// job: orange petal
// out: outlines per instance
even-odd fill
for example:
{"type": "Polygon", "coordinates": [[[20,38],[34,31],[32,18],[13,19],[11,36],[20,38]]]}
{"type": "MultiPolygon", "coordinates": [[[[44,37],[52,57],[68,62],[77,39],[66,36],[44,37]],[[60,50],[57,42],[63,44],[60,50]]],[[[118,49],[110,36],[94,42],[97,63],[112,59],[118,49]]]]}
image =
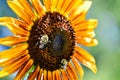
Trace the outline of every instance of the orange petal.
{"type": "Polygon", "coordinates": [[[44,12],[44,8],[41,2],[39,1],[41,0],[31,0],[31,2],[34,7],[34,8],[40,17],[44,12]]]}
{"type": "Polygon", "coordinates": [[[88,19],[90,20],[85,20],[81,22],[77,21],[72,24],[74,25],[72,25],[75,31],[84,30],[91,30],[95,29],[98,23],[99,22],[95,19],[88,19]]]}
{"type": "MultiPolygon", "coordinates": [[[[23,57],[18,60],[17,59],[14,63],[10,64],[4,68],[0,71],[0,77],[4,77],[9,75],[13,73],[19,69],[30,57],[31,56],[27,55],[23,57]]],[[[17,80],[18,80],[18,79],[17,78],[17,80]]]]}
{"type": "Polygon", "coordinates": [[[47,70],[44,70],[43,75],[43,79],[46,80],[47,80],[47,70]]]}
{"type": "Polygon", "coordinates": [[[76,52],[82,57],[95,63],[95,60],[93,56],[85,50],[79,47],[80,46],[75,46],[75,52],[76,52]]]}
{"type": "Polygon", "coordinates": [[[12,1],[13,0],[7,0],[7,2],[11,9],[23,20],[30,25],[33,24],[31,19],[25,11],[25,10],[21,4],[16,0],[12,1]]]}
{"type": "Polygon", "coordinates": [[[68,66],[66,69],[68,76],[70,80],[75,80],[73,76],[73,73],[72,73],[70,68],[68,66]]]}
{"type": "MultiPolygon", "coordinates": [[[[90,7],[92,3],[91,1],[83,1],[83,2],[80,6],[75,8],[70,12],[71,14],[69,16],[69,20],[70,20],[75,17],[79,15],[81,13],[87,14],[86,13],[90,7]]],[[[79,17],[78,16],[78,18],[79,18],[79,17]]],[[[77,19],[77,18],[76,17],[76,19],[77,19]]]]}
{"type": "Polygon", "coordinates": [[[48,78],[49,80],[53,80],[52,77],[52,72],[50,71],[48,71],[48,78]]]}
{"type": "Polygon", "coordinates": [[[30,34],[30,32],[25,30],[26,29],[21,28],[21,26],[17,25],[18,24],[4,22],[0,22],[0,25],[5,26],[10,30],[13,34],[23,36],[29,36],[30,34]]]}
{"type": "Polygon", "coordinates": [[[69,69],[70,74],[68,73],[70,76],[73,76],[74,80],[78,80],[78,77],[75,71],[75,70],[70,62],[69,62],[67,66],[69,69]]]}
{"type": "Polygon", "coordinates": [[[56,79],[54,80],[62,80],[60,75],[60,71],[58,70],[55,71],[56,79]]]}
{"type": "Polygon", "coordinates": [[[0,20],[0,24],[3,24],[1,23],[6,24],[4,23],[8,24],[6,23],[12,24],[16,24],[21,27],[27,30],[30,30],[31,27],[29,27],[31,26],[22,21],[18,19],[10,17],[1,17],[0,20]]]}
{"type": "Polygon", "coordinates": [[[10,58],[20,53],[28,48],[28,44],[26,43],[22,43],[24,44],[20,44],[16,46],[14,46],[14,47],[7,50],[5,50],[1,52],[0,53],[0,58],[10,58]],[[12,54],[12,55],[11,56],[11,54],[12,54]]]}
{"type": "Polygon", "coordinates": [[[44,5],[47,11],[50,11],[51,9],[51,3],[52,5],[51,0],[43,0],[44,5]]]}
{"type": "Polygon", "coordinates": [[[35,72],[33,72],[29,75],[28,80],[35,80],[36,76],[37,76],[40,70],[40,67],[38,65],[35,70],[33,71],[35,72]]]}
{"type": "Polygon", "coordinates": [[[63,80],[69,80],[68,76],[65,70],[63,69],[61,69],[62,76],[63,80]]]}
{"type": "Polygon", "coordinates": [[[72,61],[76,69],[76,73],[77,71],[79,75],[80,73],[80,78],[81,76],[80,80],[82,80],[84,74],[84,70],[83,69],[77,60],[76,61],[74,57],[72,57],[72,61]]]}
{"type": "Polygon", "coordinates": [[[40,71],[37,77],[37,80],[39,80],[43,79],[43,69],[40,69],[40,71]]]}
{"type": "Polygon", "coordinates": [[[83,1],[81,0],[72,0],[68,7],[66,8],[65,13],[67,14],[73,10],[71,9],[77,8],[81,5],[83,1]]]}
{"type": "Polygon", "coordinates": [[[31,67],[33,63],[33,60],[29,60],[24,66],[23,64],[23,68],[19,71],[17,75],[14,79],[15,80],[21,80],[25,74],[31,67]]]}
{"type": "Polygon", "coordinates": [[[60,11],[64,16],[68,15],[65,13],[65,11],[69,6],[73,0],[64,0],[63,5],[61,5],[61,9],[60,11]]]}
{"type": "Polygon", "coordinates": [[[95,60],[93,56],[83,49],[77,46],[75,46],[75,53],[72,55],[77,59],[83,64],[89,68],[94,72],[96,73],[97,69],[95,64],[95,60]]]}
{"type": "Polygon", "coordinates": [[[75,52],[73,56],[78,60],[84,65],[89,68],[95,73],[97,72],[97,69],[95,63],[92,62],[87,60],[80,56],[76,53],[75,52]]]}
{"type": "Polygon", "coordinates": [[[95,46],[99,43],[98,42],[96,39],[92,38],[80,37],[76,37],[76,42],[85,46],[95,46]]]}
{"type": "Polygon", "coordinates": [[[9,37],[1,38],[0,39],[0,44],[7,46],[11,46],[22,42],[26,42],[28,39],[28,37],[24,37],[16,36],[7,36],[9,37]]]}
{"type": "Polygon", "coordinates": [[[26,51],[23,51],[20,53],[16,55],[11,57],[12,58],[3,59],[5,60],[0,59],[0,66],[5,66],[10,65],[15,62],[15,61],[23,56],[27,55],[28,54],[28,50],[24,50],[26,51]],[[1,60],[2,60],[2,61],[1,62],[1,60]]]}
{"type": "Polygon", "coordinates": [[[32,7],[30,5],[27,0],[17,0],[13,2],[20,3],[20,5],[24,8],[24,12],[28,14],[30,16],[28,17],[32,19],[30,20],[35,20],[36,18],[36,17],[33,11],[32,12],[32,7]]]}
{"type": "Polygon", "coordinates": [[[81,13],[73,17],[68,17],[68,21],[69,19],[71,23],[73,28],[74,28],[74,26],[76,23],[84,21],[86,17],[86,13],[82,12],[81,13]]]}
{"type": "Polygon", "coordinates": [[[82,31],[77,31],[75,34],[76,37],[90,37],[88,38],[92,37],[91,38],[94,37],[95,37],[95,33],[94,30],[80,30],[82,31]]]}
{"type": "Polygon", "coordinates": [[[55,71],[53,71],[52,74],[52,79],[55,80],[56,80],[55,71]]]}

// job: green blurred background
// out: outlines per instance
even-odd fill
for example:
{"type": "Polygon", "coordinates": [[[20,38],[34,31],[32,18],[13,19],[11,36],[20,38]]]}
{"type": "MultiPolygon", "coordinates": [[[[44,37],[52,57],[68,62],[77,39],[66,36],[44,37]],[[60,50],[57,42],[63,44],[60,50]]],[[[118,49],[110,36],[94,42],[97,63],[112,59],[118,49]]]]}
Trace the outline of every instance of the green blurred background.
{"type": "MultiPolygon", "coordinates": [[[[90,48],[84,47],[95,56],[98,69],[98,72],[95,74],[91,72],[88,68],[84,67],[85,71],[84,80],[120,80],[120,73],[119,75],[120,69],[120,48],[119,50],[120,46],[120,0],[92,0],[93,3],[88,13],[87,18],[94,18],[98,19],[99,22],[98,26],[95,31],[96,33],[96,38],[97,38],[99,42],[98,46],[94,47],[88,47],[90,48]]],[[[6,2],[6,0],[0,0],[0,17],[5,16],[9,16],[16,17],[16,16],[10,9],[7,5],[6,2]]],[[[4,37],[10,35],[12,35],[9,30],[4,27],[0,26],[0,37],[4,37]]],[[[15,74],[12,75],[4,78],[0,78],[0,80],[13,80],[13,77],[15,74]]],[[[7,47],[0,45],[0,51],[5,50],[3,49],[7,49],[10,47],[7,47]]]]}

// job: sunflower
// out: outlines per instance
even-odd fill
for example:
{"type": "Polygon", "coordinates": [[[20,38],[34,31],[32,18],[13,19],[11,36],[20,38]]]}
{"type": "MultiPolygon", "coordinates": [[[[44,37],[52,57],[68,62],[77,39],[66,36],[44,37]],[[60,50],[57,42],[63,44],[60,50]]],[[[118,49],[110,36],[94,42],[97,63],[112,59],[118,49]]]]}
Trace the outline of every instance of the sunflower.
{"type": "Polygon", "coordinates": [[[2,68],[0,71],[0,77],[8,76],[9,75],[13,73],[17,72],[16,76],[15,76],[14,80],[19,80],[24,79],[25,75],[28,74],[28,80],[69,80],[78,80],[82,79],[84,73],[83,69],[80,64],[82,64],[89,68],[94,72],[96,73],[97,70],[94,57],[85,50],[80,47],[80,45],[89,46],[94,46],[98,44],[97,40],[93,37],[95,36],[94,29],[95,29],[97,25],[97,21],[96,19],[92,19],[86,20],[86,14],[91,5],[92,1],[74,0],[43,0],[43,5],[40,0],[29,0],[31,1],[23,0],[7,0],[7,2],[10,8],[16,13],[19,18],[7,17],[1,17],[0,20],[0,25],[5,26],[15,35],[4,37],[6,38],[0,38],[0,44],[3,45],[7,46],[11,46],[11,48],[7,50],[0,52],[0,67],[2,68]]]}

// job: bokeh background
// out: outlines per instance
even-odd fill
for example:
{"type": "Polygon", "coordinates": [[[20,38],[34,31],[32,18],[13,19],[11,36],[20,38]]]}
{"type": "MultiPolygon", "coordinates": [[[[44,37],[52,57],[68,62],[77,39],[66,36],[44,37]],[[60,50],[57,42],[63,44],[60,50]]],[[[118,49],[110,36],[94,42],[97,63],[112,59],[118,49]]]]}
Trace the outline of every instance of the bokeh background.
{"type": "MultiPolygon", "coordinates": [[[[97,38],[99,42],[98,46],[94,47],[88,47],[90,48],[85,47],[89,52],[95,56],[98,69],[98,72],[95,74],[91,72],[88,68],[84,67],[85,71],[84,80],[120,80],[120,46],[120,0],[92,0],[93,3],[88,13],[87,18],[94,18],[98,19],[99,23],[98,26],[95,31],[96,33],[96,38],[97,38]]],[[[16,16],[7,5],[6,0],[0,0],[0,17],[5,16],[7,16],[16,17],[16,16]]],[[[5,37],[12,34],[6,27],[0,26],[0,37],[5,37]]],[[[1,80],[13,80],[13,77],[15,74],[12,75],[7,77],[1,78],[0,79],[1,80]]],[[[4,50],[10,48],[5,46],[0,45],[0,51],[4,50]]]]}

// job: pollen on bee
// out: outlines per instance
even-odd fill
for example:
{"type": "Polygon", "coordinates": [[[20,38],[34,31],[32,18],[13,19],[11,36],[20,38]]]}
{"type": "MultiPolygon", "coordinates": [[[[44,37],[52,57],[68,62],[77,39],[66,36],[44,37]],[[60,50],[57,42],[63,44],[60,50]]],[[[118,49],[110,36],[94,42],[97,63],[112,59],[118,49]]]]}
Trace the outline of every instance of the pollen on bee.
{"type": "Polygon", "coordinates": [[[61,68],[66,69],[67,63],[68,63],[66,59],[62,59],[61,62],[61,68]]]}
{"type": "Polygon", "coordinates": [[[48,35],[44,34],[46,35],[43,35],[40,39],[40,43],[39,48],[42,49],[43,49],[45,45],[49,42],[49,38],[48,35]]]}
{"type": "Polygon", "coordinates": [[[48,34],[47,36],[46,34],[44,35],[40,38],[40,43],[47,43],[49,40],[48,34]]]}

